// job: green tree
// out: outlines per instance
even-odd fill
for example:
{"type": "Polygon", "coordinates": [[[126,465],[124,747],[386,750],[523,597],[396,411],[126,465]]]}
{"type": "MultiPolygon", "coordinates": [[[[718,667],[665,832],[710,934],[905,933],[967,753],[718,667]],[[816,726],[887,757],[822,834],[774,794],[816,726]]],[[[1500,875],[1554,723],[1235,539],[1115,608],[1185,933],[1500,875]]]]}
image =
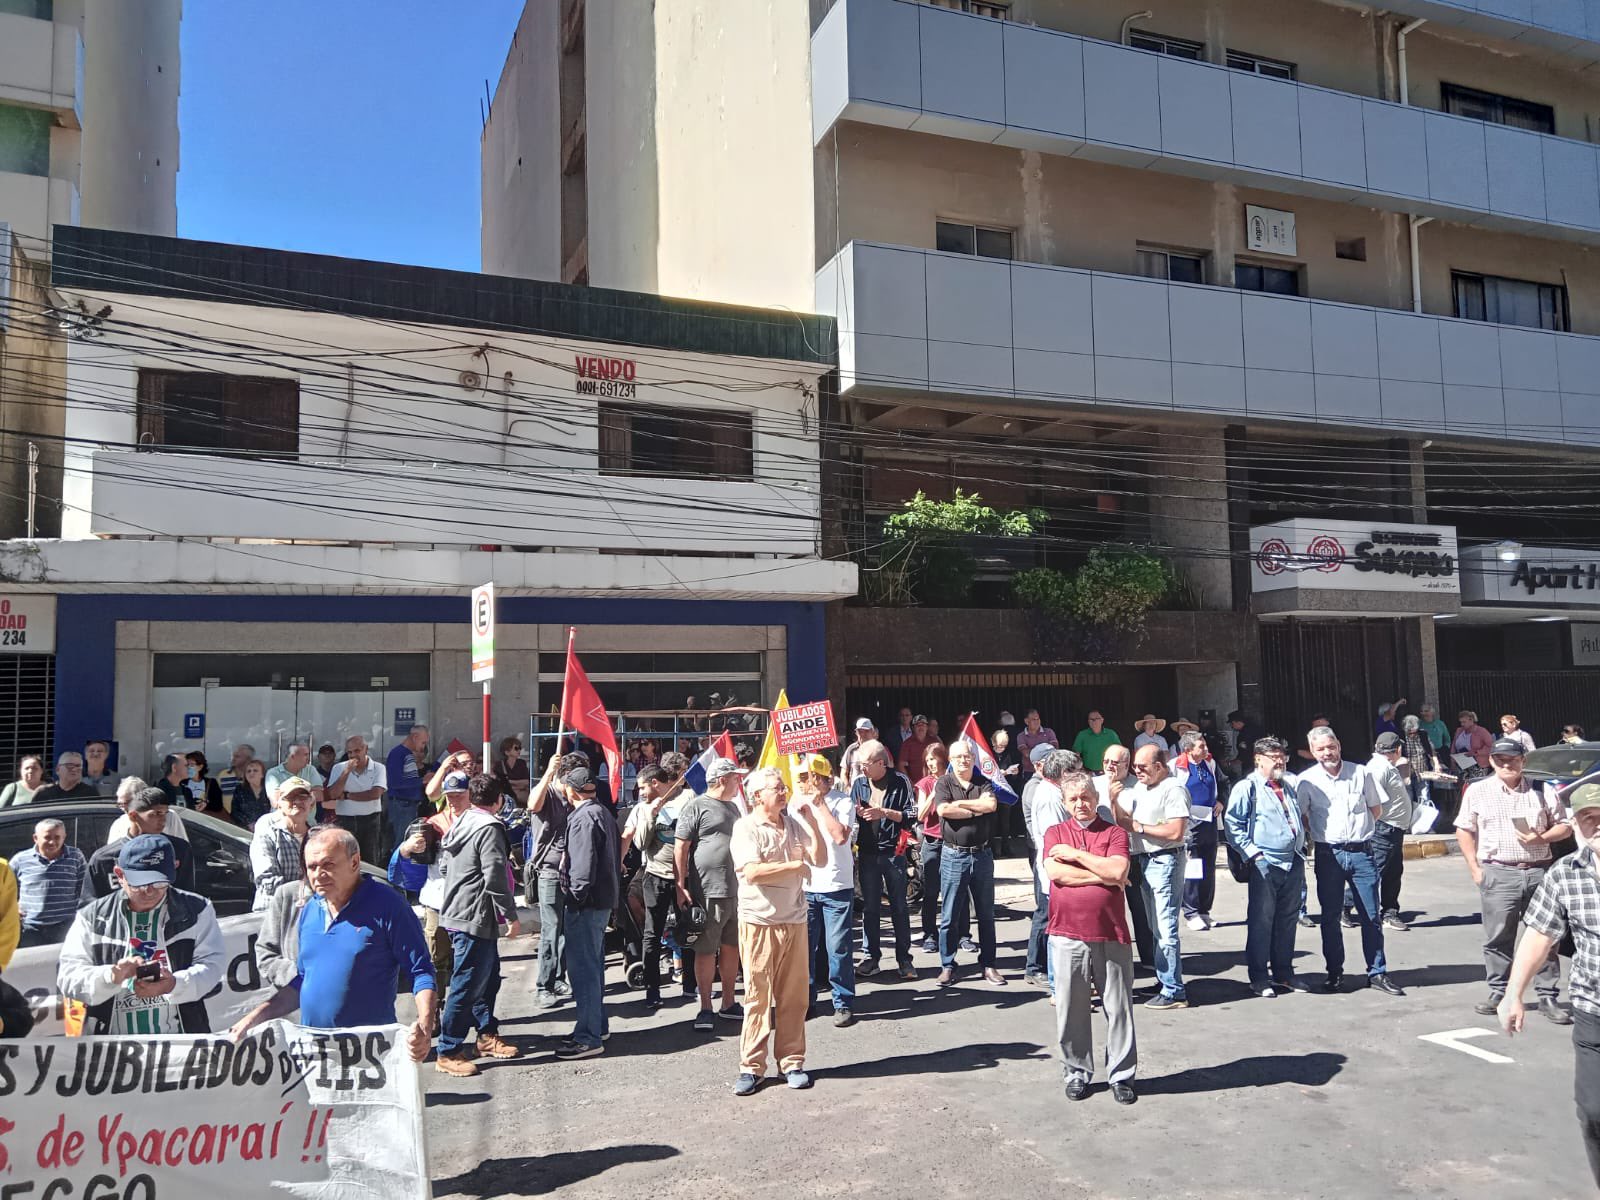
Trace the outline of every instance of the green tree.
{"type": "Polygon", "coordinates": [[[864,590],[870,602],[885,605],[960,605],[969,598],[976,561],[970,549],[970,540],[977,537],[1016,538],[1034,536],[1047,517],[1040,509],[1002,511],[982,503],[980,494],[956,489],[953,500],[933,500],[920,491],[884,522],[884,543],[877,566],[864,574],[864,590]]]}

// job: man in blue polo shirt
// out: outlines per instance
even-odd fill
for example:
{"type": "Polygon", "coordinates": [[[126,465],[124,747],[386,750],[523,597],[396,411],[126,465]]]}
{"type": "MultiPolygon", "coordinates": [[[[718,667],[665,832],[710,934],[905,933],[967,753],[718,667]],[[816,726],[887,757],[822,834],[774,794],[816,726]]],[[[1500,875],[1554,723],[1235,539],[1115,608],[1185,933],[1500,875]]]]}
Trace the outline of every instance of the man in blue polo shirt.
{"type": "Polygon", "coordinates": [[[390,750],[386,758],[387,792],[383,800],[389,831],[389,846],[397,846],[406,840],[406,831],[417,818],[425,795],[425,783],[431,772],[427,757],[429,734],[427,726],[419,724],[412,726],[403,740],[390,750]]]}
{"type": "Polygon", "coordinates": [[[429,1051],[437,1006],[432,961],[422,928],[404,897],[382,882],[362,875],[358,842],[347,830],[325,824],[312,831],[305,846],[307,880],[315,894],[299,916],[298,975],[231,1029],[236,1039],[261,1022],[287,1016],[299,1008],[301,1024],[318,1029],[396,1024],[395,981],[401,968],[410,973],[419,1016],[407,1032],[407,1048],[414,1060],[421,1061],[429,1051]]]}

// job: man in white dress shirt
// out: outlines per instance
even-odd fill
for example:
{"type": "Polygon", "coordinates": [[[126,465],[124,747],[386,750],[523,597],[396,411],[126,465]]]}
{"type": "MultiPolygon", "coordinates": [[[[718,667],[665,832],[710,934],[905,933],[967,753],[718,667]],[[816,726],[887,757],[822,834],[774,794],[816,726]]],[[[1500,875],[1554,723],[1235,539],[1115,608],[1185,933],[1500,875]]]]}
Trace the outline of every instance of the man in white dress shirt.
{"type": "Polygon", "coordinates": [[[1340,919],[1341,903],[1347,883],[1353,892],[1370,986],[1392,996],[1404,996],[1404,991],[1388,977],[1378,895],[1378,875],[1373,849],[1373,836],[1384,798],[1366,767],[1342,760],[1339,738],[1330,727],[1320,726],[1308,731],[1308,747],[1316,762],[1297,777],[1296,792],[1308,810],[1308,831],[1314,847],[1317,892],[1321,911],[1322,943],[1327,972],[1325,987],[1331,993],[1342,989],[1345,950],[1340,919]]]}

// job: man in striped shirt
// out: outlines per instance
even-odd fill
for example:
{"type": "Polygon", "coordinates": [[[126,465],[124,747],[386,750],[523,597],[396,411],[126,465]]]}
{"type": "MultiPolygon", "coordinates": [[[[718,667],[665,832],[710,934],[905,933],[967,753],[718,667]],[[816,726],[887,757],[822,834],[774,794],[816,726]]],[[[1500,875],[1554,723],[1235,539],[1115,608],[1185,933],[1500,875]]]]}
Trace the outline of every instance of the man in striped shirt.
{"type": "Polygon", "coordinates": [[[21,948],[57,944],[65,938],[79,906],[93,898],[87,861],[78,848],[66,846],[66,830],[63,822],[53,818],[39,821],[34,828],[32,849],[22,851],[12,858],[11,867],[18,880],[21,921],[21,948]]]}

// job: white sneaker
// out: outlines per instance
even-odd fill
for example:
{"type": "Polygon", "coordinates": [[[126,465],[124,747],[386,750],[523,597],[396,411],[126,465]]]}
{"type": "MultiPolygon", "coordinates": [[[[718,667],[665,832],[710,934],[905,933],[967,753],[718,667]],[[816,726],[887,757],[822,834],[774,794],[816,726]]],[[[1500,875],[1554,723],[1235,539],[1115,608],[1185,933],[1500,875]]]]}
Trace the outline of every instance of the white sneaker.
{"type": "Polygon", "coordinates": [[[1202,918],[1208,930],[1215,927],[1216,923],[1209,913],[1205,914],[1202,914],[1202,918]]]}
{"type": "Polygon", "coordinates": [[[1190,929],[1196,931],[1205,931],[1208,927],[1203,918],[1197,915],[1187,919],[1187,924],[1190,929]]]}

